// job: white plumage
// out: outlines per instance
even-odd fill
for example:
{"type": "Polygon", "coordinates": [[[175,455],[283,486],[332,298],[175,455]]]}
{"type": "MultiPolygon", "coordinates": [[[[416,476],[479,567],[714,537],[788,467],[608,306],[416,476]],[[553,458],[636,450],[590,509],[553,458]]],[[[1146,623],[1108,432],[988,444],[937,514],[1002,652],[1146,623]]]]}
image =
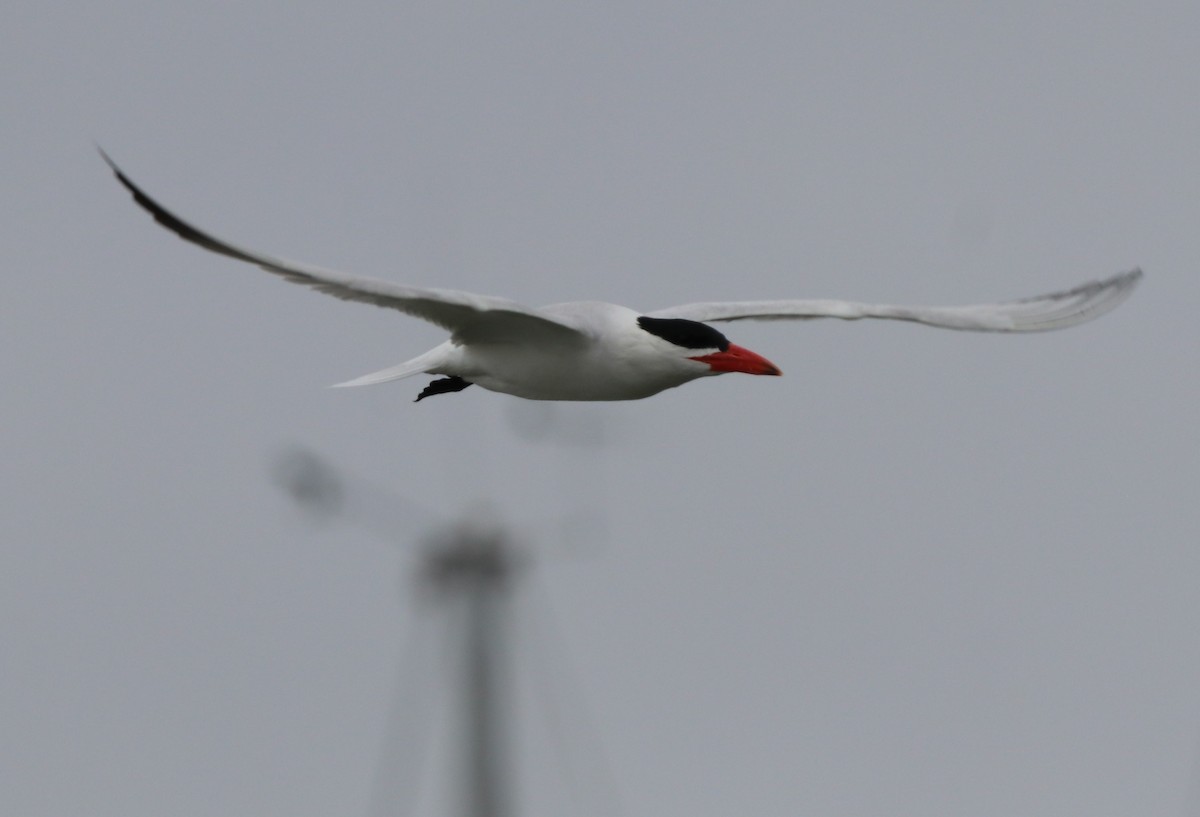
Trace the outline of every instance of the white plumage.
{"type": "Polygon", "coordinates": [[[506,299],[454,290],[416,287],[332,271],[247,250],[208,235],[175,216],[144,193],[101,151],[119,180],[159,223],[184,239],[215,252],[256,265],[291,282],[302,284],[341,299],[391,308],[449,330],[450,340],[406,362],[338,385],[345,386],[371,385],[423,373],[446,376],[424,391],[420,397],[462,389],[471,384],[528,399],[553,400],[623,400],[643,398],[701,377],[734,371],[768,375],[780,374],[779,369],[761,356],[730,343],[705,322],[831,318],[850,319],[875,318],[911,321],[949,329],[1000,332],[1029,332],[1065,328],[1096,318],[1119,305],[1143,276],[1139,268],[1057,293],[1007,302],[959,306],[896,306],[836,300],[789,300],[695,303],[644,313],[604,302],[576,302],[533,308],[506,299]]]}

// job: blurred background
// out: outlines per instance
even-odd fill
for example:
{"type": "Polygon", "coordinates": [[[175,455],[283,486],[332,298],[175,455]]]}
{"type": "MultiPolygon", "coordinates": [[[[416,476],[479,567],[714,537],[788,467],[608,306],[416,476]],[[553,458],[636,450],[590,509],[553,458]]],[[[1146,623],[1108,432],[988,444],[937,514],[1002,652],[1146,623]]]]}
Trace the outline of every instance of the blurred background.
{"type": "MultiPolygon", "coordinates": [[[[301,444],[402,500],[393,539],[418,546],[446,520],[486,512],[534,554],[535,622],[553,620],[576,689],[567,708],[585,706],[624,815],[1200,815],[1200,477],[1197,374],[1200,235],[1200,7],[1192,3],[1041,4],[623,3],[34,2],[11,0],[0,13],[0,210],[4,265],[0,318],[0,812],[17,815],[368,814],[398,683],[428,671],[428,749],[413,814],[442,815],[455,809],[446,667],[403,645],[425,626],[413,582],[414,553],[353,525],[313,525],[270,477],[279,453],[301,444]],[[782,366],[784,378],[715,377],[641,402],[530,406],[478,388],[413,404],[421,380],[348,391],[324,387],[405,359],[443,340],[442,331],[392,312],[331,300],[180,242],[138,211],[96,154],[95,141],[165,205],[222,238],[286,257],[408,283],[481,291],[535,304],[595,298],[647,309],[696,300],[827,297],[902,303],[966,303],[1042,294],[1140,265],[1148,276],[1131,300],[1099,322],[1037,336],[972,335],[888,322],[730,325],[729,336],[782,366]]],[[[513,796],[518,815],[600,814],[610,807],[565,785],[530,683],[538,637],[514,615],[513,796]]]]}

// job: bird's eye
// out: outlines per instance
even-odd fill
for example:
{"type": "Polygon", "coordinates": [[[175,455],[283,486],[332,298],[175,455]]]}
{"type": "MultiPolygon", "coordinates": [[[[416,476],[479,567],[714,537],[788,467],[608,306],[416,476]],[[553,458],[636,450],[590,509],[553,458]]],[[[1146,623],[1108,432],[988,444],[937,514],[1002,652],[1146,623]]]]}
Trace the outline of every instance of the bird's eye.
{"type": "Polygon", "coordinates": [[[696,321],[681,319],[657,318],[642,316],[637,321],[642,329],[675,345],[687,349],[715,349],[726,351],[731,344],[724,335],[710,326],[696,321]]]}

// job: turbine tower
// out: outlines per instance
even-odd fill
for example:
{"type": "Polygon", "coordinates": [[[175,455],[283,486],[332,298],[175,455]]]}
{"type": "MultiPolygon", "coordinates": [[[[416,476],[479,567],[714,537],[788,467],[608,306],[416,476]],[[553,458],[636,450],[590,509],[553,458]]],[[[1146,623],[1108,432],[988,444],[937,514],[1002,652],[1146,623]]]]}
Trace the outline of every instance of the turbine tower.
{"type": "MultiPolygon", "coordinates": [[[[457,626],[457,655],[450,658],[460,668],[454,709],[462,714],[456,750],[464,784],[455,787],[461,800],[457,813],[463,817],[512,817],[514,812],[510,745],[505,715],[512,707],[507,705],[509,607],[513,583],[524,562],[498,525],[477,513],[449,526],[444,523],[424,547],[418,577],[422,586],[431,590],[449,624],[457,626]]],[[[362,482],[351,483],[311,453],[293,451],[280,461],[276,474],[282,487],[311,512],[327,517],[338,516],[394,539],[398,529],[397,500],[362,482]]],[[[398,814],[399,804],[389,804],[392,814],[398,814]]],[[[408,770],[396,769],[391,773],[399,774],[408,770]]]]}
{"type": "Polygon", "coordinates": [[[447,613],[458,617],[463,629],[461,636],[463,671],[458,692],[463,718],[459,748],[465,784],[462,788],[462,817],[512,817],[511,770],[506,766],[511,757],[505,721],[508,671],[508,637],[510,589],[520,562],[498,528],[457,526],[450,534],[432,544],[426,555],[425,577],[448,607],[447,613]]]}

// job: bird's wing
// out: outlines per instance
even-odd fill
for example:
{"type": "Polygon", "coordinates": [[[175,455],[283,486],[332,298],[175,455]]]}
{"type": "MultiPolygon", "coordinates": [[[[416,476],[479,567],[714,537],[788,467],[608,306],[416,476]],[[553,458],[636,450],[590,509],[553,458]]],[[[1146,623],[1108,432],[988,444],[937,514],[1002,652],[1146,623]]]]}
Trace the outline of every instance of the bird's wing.
{"type": "Polygon", "coordinates": [[[363,302],[397,310],[437,325],[451,332],[453,340],[459,343],[486,342],[521,342],[544,340],[570,344],[585,341],[585,336],[579,330],[523,305],[506,299],[454,290],[416,287],[324,269],[247,250],[214,237],[180,219],[146,194],[101,150],[101,154],[119,180],[130,192],[137,203],[151,214],[158,223],[185,240],[217,253],[254,264],[289,281],[307,286],[343,300],[363,302]]]}
{"type": "Polygon", "coordinates": [[[1142,276],[1141,269],[1134,269],[1105,279],[1086,283],[1070,290],[1008,302],[957,306],[906,306],[871,304],[837,300],[791,300],[697,303],[672,307],[649,313],[653,317],[683,318],[700,321],[730,321],[746,319],[774,320],[783,319],[837,318],[844,319],[879,318],[912,321],[940,327],[962,330],[1005,332],[1043,331],[1068,327],[1096,318],[1114,308],[1129,295],[1142,276]]]}

